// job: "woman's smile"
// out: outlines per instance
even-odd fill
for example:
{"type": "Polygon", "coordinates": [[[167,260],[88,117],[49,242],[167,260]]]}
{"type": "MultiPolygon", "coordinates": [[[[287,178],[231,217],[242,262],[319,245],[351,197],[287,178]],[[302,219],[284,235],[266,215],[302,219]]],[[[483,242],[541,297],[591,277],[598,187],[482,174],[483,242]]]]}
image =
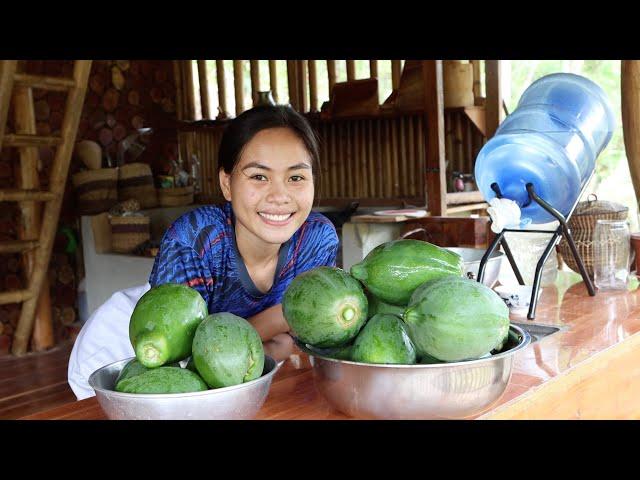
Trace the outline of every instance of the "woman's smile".
{"type": "Polygon", "coordinates": [[[284,213],[274,213],[263,211],[257,213],[260,217],[266,224],[276,226],[285,226],[291,222],[296,212],[284,213]]]}

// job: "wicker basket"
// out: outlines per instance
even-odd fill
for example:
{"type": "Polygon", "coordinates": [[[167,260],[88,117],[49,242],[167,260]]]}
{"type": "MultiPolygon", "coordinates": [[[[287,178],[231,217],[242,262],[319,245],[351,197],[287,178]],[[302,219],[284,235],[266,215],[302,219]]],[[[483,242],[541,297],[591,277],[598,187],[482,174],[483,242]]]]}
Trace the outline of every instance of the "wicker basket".
{"type": "Polygon", "coordinates": [[[88,170],[77,173],[72,176],[72,182],[75,188],[77,201],[78,212],[82,215],[93,215],[107,211],[118,202],[118,191],[117,187],[118,175],[118,170],[115,168],[107,168],[105,169],[88,170]]]}
{"type": "Polygon", "coordinates": [[[118,185],[118,198],[121,200],[135,199],[139,202],[141,209],[157,207],[157,197],[151,169],[149,165],[142,163],[130,163],[119,168],[118,185]]]}
{"type": "Polygon", "coordinates": [[[136,247],[150,239],[150,218],[146,216],[112,216],[110,219],[112,238],[112,251],[119,253],[130,253],[136,249],[136,247]]]}
{"type": "Polygon", "coordinates": [[[158,201],[160,206],[183,206],[192,204],[194,200],[194,190],[193,186],[186,186],[188,187],[170,188],[161,188],[157,190],[158,196],[158,201]]]}
{"type": "MultiPolygon", "coordinates": [[[[593,236],[597,220],[625,220],[628,215],[628,207],[617,203],[606,201],[598,201],[596,194],[591,194],[588,201],[582,202],[578,204],[574,213],[568,223],[570,229],[578,252],[581,256],[589,277],[593,279],[594,274],[593,269],[594,259],[593,236]]],[[[563,237],[557,248],[563,260],[571,270],[579,273],[579,269],[568,244],[565,238],[563,237]]]]}

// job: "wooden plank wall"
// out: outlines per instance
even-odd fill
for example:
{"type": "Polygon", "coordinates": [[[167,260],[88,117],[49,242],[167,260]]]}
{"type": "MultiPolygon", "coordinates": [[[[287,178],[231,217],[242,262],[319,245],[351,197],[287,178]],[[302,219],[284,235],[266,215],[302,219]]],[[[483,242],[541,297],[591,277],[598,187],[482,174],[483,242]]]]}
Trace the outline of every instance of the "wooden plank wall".
{"type": "Polygon", "coordinates": [[[475,161],[480,150],[487,140],[473,123],[462,110],[445,110],[445,148],[447,163],[447,180],[448,190],[451,191],[451,179],[453,172],[459,172],[467,174],[473,173],[474,169],[475,161]]]}

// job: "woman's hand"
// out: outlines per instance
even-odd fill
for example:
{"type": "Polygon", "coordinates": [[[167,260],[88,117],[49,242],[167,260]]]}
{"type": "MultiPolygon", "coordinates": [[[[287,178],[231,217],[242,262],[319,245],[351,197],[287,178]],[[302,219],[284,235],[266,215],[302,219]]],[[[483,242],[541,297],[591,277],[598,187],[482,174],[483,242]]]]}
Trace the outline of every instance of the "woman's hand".
{"type": "Polygon", "coordinates": [[[294,345],[292,337],[286,333],[282,333],[275,336],[270,340],[263,343],[265,354],[270,356],[278,362],[287,359],[293,352],[293,347],[294,345]]]}

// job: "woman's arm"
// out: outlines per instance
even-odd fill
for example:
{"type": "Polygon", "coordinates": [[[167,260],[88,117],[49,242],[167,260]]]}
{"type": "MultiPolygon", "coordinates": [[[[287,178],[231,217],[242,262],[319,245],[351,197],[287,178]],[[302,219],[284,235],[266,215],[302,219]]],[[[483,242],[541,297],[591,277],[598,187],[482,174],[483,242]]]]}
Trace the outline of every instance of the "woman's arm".
{"type": "Polygon", "coordinates": [[[284,317],[281,303],[268,308],[257,314],[246,319],[252,324],[259,334],[263,342],[271,339],[277,335],[283,333],[287,333],[290,329],[284,317]]]}

